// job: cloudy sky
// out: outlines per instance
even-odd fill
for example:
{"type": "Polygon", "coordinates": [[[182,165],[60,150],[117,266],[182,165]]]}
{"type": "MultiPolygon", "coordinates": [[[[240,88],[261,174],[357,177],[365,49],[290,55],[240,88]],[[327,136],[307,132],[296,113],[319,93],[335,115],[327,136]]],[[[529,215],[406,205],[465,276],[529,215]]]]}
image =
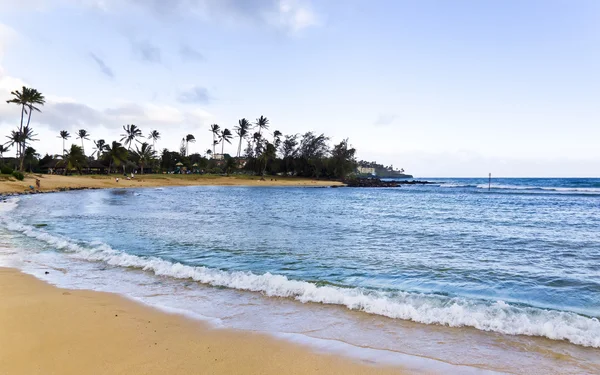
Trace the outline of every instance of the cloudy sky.
{"type": "MultiPolygon", "coordinates": [[[[0,137],[4,137],[18,122],[19,108],[1,103],[24,84],[43,91],[48,101],[41,114],[34,114],[34,127],[42,140],[33,145],[41,153],[61,153],[60,130],[88,129],[93,139],[118,140],[123,124],[137,124],[146,133],[157,128],[164,136],[156,147],[177,149],[184,134],[193,133],[199,141],[189,147],[191,152],[202,152],[211,146],[212,138],[207,128],[213,123],[232,129],[242,116],[253,120],[263,114],[270,119],[272,129],[288,134],[308,131],[323,132],[336,142],[347,137],[358,150],[358,158],[399,166],[418,176],[486,176],[489,171],[498,176],[600,176],[600,2],[594,0],[456,1],[438,0],[75,0],[0,0],[0,137]]],[[[232,144],[225,151],[235,152],[232,144]]]]}

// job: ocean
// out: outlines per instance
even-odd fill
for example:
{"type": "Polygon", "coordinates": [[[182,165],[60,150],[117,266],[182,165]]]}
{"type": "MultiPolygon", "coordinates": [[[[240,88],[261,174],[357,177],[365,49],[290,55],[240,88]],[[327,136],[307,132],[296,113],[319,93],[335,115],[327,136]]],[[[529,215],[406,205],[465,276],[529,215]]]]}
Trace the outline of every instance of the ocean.
{"type": "Polygon", "coordinates": [[[18,197],[0,204],[0,265],[16,267],[58,286],[115,292],[156,307],[210,322],[218,327],[258,331],[360,359],[402,363],[417,372],[463,373],[600,374],[600,179],[493,179],[489,188],[487,179],[429,179],[431,185],[409,185],[396,188],[184,187],[79,191],[18,197]]]}

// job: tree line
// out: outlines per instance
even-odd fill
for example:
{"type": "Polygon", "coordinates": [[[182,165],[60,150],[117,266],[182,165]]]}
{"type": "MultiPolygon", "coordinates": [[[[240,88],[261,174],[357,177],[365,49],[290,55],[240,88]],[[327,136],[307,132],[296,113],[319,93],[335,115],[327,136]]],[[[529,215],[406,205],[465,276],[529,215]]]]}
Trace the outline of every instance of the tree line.
{"type": "Polygon", "coordinates": [[[11,132],[6,143],[0,145],[0,164],[4,164],[3,154],[14,146],[16,153],[16,168],[22,172],[26,169],[39,171],[54,160],[59,159],[54,165],[68,173],[73,170],[81,173],[92,166],[102,166],[110,173],[136,171],[140,173],[184,172],[225,174],[238,173],[249,173],[259,175],[285,175],[318,178],[330,178],[343,179],[356,169],[356,150],[349,145],[347,139],[330,147],[330,138],[313,132],[285,135],[277,130],[269,132],[270,124],[268,118],[262,115],[252,123],[245,118],[240,119],[232,131],[217,124],[210,125],[208,129],[213,140],[204,153],[189,153],[189,144],[197,142],[193,133],[182,137],[179,150],[171,151],[164,147],[159,153],[155,145],[162,138],[159,130],[151,130],[147,135],[135,124],[123,125],[123,131],[117,139],[110,142],[100,139],[92,141],[93,151],[88,156],[85,151],[86,142],[91,141],[92,135],[85,129],[78,130],[74,137],[82,143],[66,147],[67,141],[73,137],[67,130],[60,131],[57,137],[62,139],[63,151],[55,156],[46,155],[42,159],[31,144],[38,140],[31,126],[32,112],[40,112],[45,100],[44,96],[35,89],[23,87],[21,91],[13,91],[7,103],[19,105],[21,112],[21,119],[17,129],[11,132]],[[225,154],[224,145],[236,142],[236,155],[225,154]]]}

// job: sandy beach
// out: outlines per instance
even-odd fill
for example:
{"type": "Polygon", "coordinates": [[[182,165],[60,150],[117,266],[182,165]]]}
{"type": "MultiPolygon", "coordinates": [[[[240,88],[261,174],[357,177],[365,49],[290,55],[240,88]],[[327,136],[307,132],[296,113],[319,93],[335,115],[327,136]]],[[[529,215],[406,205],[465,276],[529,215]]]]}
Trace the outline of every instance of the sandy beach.
{"type": "Polygon", "coordinates": [[[263,181],[257,176],[232,176],[228,177],[212,175],[169,175],[163,174],[137,175],[133,180],[128,180],[122,176],[87,175],[83,176],[42,175],[32,174],[27,174],[24,181],[19,181],[12,177],[0,177],[0,193],[20,193],[31,190],[30,186],[36,186],[36,178],[40,180],[41,191],[57,191],[63,189],[98,188],[124,188],[147,187],[188,186],[206,185],[221,186],[295,186],[302,187],[343,185],[337,181],[319,180],[291,177],[279,177],[275,178],[269,177],[263,181]],[[120,179],[116,182],[115,177],[120,179]]]}
{"type": "Polygon", "coordinates": [[[216,329],[181,316],[164,313],[136,303],[116,295],[96,292],[60,289],[13,269],[0,268],[0,294],[2,301],[0,305],[0,374],[243,374],[401,374],[401,369],[392,369],[354,362],[345,358],[316,353],[306,348],[259,334],[216,329]]]}

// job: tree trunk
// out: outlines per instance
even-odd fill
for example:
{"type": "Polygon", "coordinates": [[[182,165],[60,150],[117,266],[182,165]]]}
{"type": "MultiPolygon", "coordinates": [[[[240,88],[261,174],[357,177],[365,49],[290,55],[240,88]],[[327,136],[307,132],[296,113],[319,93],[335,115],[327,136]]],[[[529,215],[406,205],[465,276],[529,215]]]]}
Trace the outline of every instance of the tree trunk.
{"type": "MultiPolygon", "coordinates": [[[[22,173],[24,171],[24,167],[25,145],[25,141],[26,142],[23,138],[22,143],[21,151],[20,166],[19,168],[22,173]]],[[[29,126],[32,113],[32,107],[30,106],[29,108],[27,124],[27,128],[29,126]]],[[[21,119],[21,134],[23,130],[22,123],[23,122],[21,119]]]]}
{"type": "Polygon", "coordinates": [[[222,154],[221,154],[223,158],[224,150],[224,145],[225,139],[223,139],[222,142],[222,154]]]}

